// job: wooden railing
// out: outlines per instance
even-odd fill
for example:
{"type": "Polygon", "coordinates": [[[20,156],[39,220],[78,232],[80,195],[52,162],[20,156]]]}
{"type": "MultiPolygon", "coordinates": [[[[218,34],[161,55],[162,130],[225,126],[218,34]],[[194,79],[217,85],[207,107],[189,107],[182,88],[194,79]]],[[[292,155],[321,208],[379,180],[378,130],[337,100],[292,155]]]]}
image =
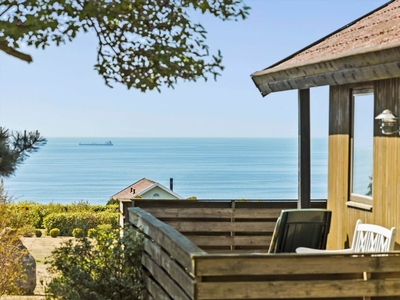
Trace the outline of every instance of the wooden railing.
{"type": "Polygon", "coordinates": [[[193,299],[319,299],[362,299],[367,296],[373,299],[381,299],[375,297],[391,297],[386,299],[400,299],[400,253],[383,256],[364,255],[355,257],[350,255],[335,255],[263,254],[258,256],[243,254],[237,254],[232,256],[224,255],[203,255],[194,257],[196,288],[196,293],[193,299]]]}
{"type": "Polygon", "coordinates": [[[252,233],[256,237],[268,232],[260,225],[264,222],[268,228],[282,208],[290,208],[292,204],[282,203],[280,208],[275,204],[260,202],[212,202],[211,204],[193,201],[175,201],[165,202],[142,200],[133,204],[140,207],[126,208],[126,220],[145,236],[145,252],[142,259],[146,289],[145,299],[161,300],[166,299],[204,300],[231,299],[363,299],[400,299],[400,252],[394,252],[383,255],[365,254],[361,256],[347,255],[325,255],[269,254],[263,253],[268,246],[261,247],[262,238],[252,239],[252,233]],[[218,245],[215,249],[209,242],[205,242],[207,229],[211,231],[210,240],[218,245]],[[246,241],[255,243],[247,245],[235,237],[242,233],[246,241]],[[226,244],[217,241],[223,237],[230,241],[226,244]],[[193,243],[201,241],[199,246],[193,243]],[[240,246],[246,249],[234,249],[240,246]],[[183,230],[183,234],[175,228],[183,230]]]}
{"type": "Polygon", "coordinates": [[[139,208],[132,208],[129,212],[129,221],[135,228],[145,236],[144,245],[144,253],[142,259],[142,263],[145,269],[144,276],[144,280],[147,291],[147,299],[161,300],[166,299],[192,299],[189,295],[195,295],[195,290],[194,269],[192,255],[205,255],[206,253],[191,242],[170,226],[158,220],[153,216],[139,208]]]}

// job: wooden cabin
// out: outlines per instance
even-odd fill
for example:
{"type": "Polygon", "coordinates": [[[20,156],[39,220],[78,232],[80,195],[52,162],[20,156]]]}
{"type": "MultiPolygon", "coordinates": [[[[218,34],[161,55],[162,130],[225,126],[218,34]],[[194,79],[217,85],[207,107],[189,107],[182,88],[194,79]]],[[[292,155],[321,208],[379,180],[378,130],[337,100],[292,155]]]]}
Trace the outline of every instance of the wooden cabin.
{"type": "MultiPolygon", "coordinates": [[[[237,299],[400,299],[400,252],[351,254],[298,254],[292,253],[266,254],[276,221],[282,209],[293,208],[327,207],[333,212],[327,248],[342,249],[350,244],[357,218],[389,228],[393,226],[400,228],[400,138],[397,132],[399,124],[397,119],[387,120],[383,133],[376,118],[387,108],[398,117],[400,112],[400,0],[394,0],[266,69],[251,75],[263,97],[273,92],[294,89],[299,91],[299,202],[281,201],[277,202],[209,201],[137,200],[121,203],[124,218],[144,238],[144,252],[142,262],[144,271],[145,299],[163,300],[168,299],[200,300],[237,299]],[[310,127],[309,118],[310,88],[329,84],[329,149],[327,202],[310,202],[310,127]],[[360,115],[371,121],[370,132],[371,147],[365,147],[371,151],[361,163],[371,169],[359,169],[359,146],[358,135],[360,115]],[[361,104],[370,107],[371,115],[359,114],[359,104],[362,99],[369,99],[361,104]],[[367,181],[358,186],[358,178],[360,174],[372,177],[372,182],[367,181]]],[[[399,229],[396,239],[400,242],[399,229]]]]}
{"type": "MultiPolygon", "coordinates": [[[[273,92],[298,89],[300,148],[299,168],[301,172],[300,201],[302,207],[309,207],[310,165],[310,135],[309,116],[310,88],[329,85],[329,130],[328,163],[328,184],[327,207],[332,210],[331,237],[328,242],[328,248],[342,248],[349,243],[357,219],[361,219],[365,222],[378,224],[389,228],[393,226],[400,228],[400,149],[399,120],[394,121],[394,134],[383,134],[377,117],[387,108],[396,116],[400,116],[400,1],[394,0],[384,5],[268,68],[252,74],[252,79],[263,96],[273,92]],[[369,155],[369,171],[364,171],[356,164],[362,155],[369,155]],[[364,187],[368,187],[368,177],[372,179],[369,194],[357,186],[356,181],[364,176],[364,187]],[[370,146],[366,147],[369,154],[360,154],[361,147],[359,142],[369,135],[370,146]],[[370,124],[365,126],[357,124],[370,124]]],[[[400,230],[398,230],[396,241],[399,249],[400,237],[400,230]]]]}

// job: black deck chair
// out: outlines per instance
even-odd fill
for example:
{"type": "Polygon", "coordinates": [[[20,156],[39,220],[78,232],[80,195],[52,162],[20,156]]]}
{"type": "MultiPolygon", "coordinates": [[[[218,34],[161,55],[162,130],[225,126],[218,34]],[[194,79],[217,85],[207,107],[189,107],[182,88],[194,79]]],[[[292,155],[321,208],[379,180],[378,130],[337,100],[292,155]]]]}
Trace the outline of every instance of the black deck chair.
{"type": "Polygon", "coordinates": [[[276,223],[269,250],[269,253],[286,253],[295,252],[296,248],[301,247],[307,247],[317,249],[326,249],[327,236],[330,228],[331,215],[331,211],[323,209],[295,209],[291,210],[282,210],[281,214],[276,223]]]}

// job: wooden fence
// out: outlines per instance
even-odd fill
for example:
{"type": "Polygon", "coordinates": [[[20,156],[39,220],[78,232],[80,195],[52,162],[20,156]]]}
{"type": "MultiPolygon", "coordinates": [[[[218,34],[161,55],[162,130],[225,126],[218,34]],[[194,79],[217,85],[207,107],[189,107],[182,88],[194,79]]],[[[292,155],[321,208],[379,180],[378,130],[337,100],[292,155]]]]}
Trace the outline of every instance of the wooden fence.
{"type": "MultiPolygon", "coordinates": [[[[134,207],[139,207],[150,213],[159,220],[169,225],[174,228],[203,250],[209,253],[215,253],[231,251],[239,253],[267,252],[275,225],[276,221],[279,216],[282,209],[292,209],[297,207],[296,201],[264,201],[254,202],[237,200],[227,201],[198,201],[186,200],[182,201],[170,200],[135,200],[131,205],[134,207]]],[[[326,208],[326,202],[322,201],[312,203],[313,208],[326,208]]]]}
{"type": "MultiPolygon", "coordinates": [[[[361,256],[347,255],[265,254],[274,223],[281,209],[293,208],[293,203],[255,202],[222,202],[172,201],[165,202],[142,200],[135,202],[132,208],[125,207],[125,215],[130,224],[145,235],[145,252],[143,256],[144,276],[146,288],[146,299],[162,300],[167,299],[203,300],[230,299],[363,299],[400,299],[400,252],[392,253],[382,256],[367,254],[361,256]]],[[[317,203],[316,208],[326,204],[317,203]]]]}
{"type": "Polygon", "coordinates": [[[356,257],[349,255],[334,255],[264,254],[259,256],[238,254],[232,256],[226,255],[210,255],[194,256],[196,291],[192,299],[315,299],[363,299],[363,297],[372,297],[372,299],[400,299],[400,253],[380,257],[368,255],[356,257]]]}

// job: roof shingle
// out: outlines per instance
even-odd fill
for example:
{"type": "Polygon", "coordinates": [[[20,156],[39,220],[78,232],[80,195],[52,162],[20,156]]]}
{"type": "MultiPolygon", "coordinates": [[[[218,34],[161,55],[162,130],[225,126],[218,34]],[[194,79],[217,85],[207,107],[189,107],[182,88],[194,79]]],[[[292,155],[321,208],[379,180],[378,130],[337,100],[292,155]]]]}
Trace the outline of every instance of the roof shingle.
{"type": "Polygon", "coordinates": [[[338,56],[336,55],[346,56],[347,52],[351,52],[355,49],[366,48],[380,46],[383,48],[388,48],[400,41],[400,0],[397,0],[361,19],[344,29],[333,35],[328,37],[319,43],[299,53],[293,57],[276,66],[281,67],[317,59],[320,60],[328,60],[330,56],[338,56]]]}

